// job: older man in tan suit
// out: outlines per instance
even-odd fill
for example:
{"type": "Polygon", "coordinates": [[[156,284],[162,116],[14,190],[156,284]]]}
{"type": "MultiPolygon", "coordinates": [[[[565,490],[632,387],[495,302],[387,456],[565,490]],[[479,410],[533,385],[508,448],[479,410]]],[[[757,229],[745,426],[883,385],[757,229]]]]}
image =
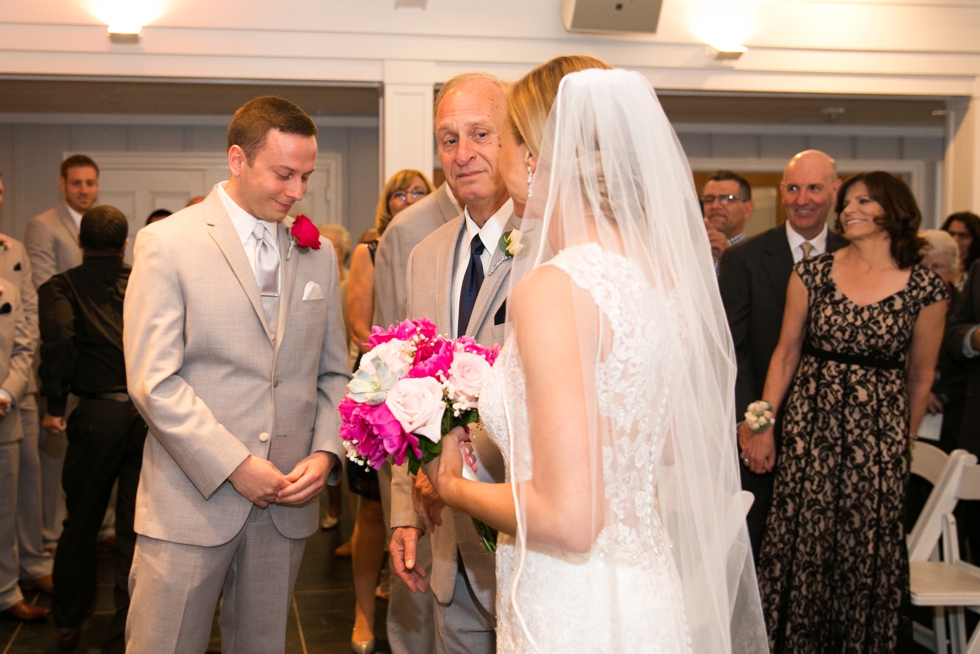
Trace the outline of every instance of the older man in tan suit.
{"type": "MultiPolygon", "coordinates": [[[[408,319],[406,279],[409,256],[414,248],[426,237],[438,228],[463,213],[448,183],[444,182],[437,190],[399,213],[389,224],[379,244],[375,258],[374,291],[375,301],[373,323],[383,327],[408,319]]],[[[392,583],[387,618],[387,635],[392,654],[411,654],[422,651],[431,652],[436,648],[430,591],[414,594],[403,583],[392,583]]],[[[382,500],[386,524],[390,524],[390,505],[391,466],[385,465],[379,470],[382,500]]],[[[428,536],[422,536],[416,544],[416,563],[426,569],[431,567],[431,548],[428,536]]]]}
{"type": "MultiPolygon", "coordinates": [[[[501,234],[518,226],[498,168],[499,132],[505,128],[506,100],[500,81],[489,75],[473,72],[451,79],[437,96],[435,128],[440,157],[449,184],[466,208],[463,214],[440,227],[417,246],[409,258],[407,280],[409,316],[433,319],[441,333],[474,336],[481,344],[501,343],[504,335],[505,304],[511,261],[497,246],[501,234]]],[[[444,509],[423,520],[413,510],[411,481],[400,471],[395,471],[392,484],[392,553],[397,574],[414,590],[425,590],[428,574],[416,564],[414,546],[425,525],[432,529],[432,562],[431,585],[436,601],[436,652],[485,653],[495,651],[495,557],[485,551],[469,516],[444,509]]],[[[485,435],[475,434],[474,443],[479,461],[479,477],[486,482],[502,482],[504,468],[501,454],[485,435]]],[[[427,482],[421,475],[415,492],[430,493],[427,482]]]]}
{"type": "Polygon", "coordinates": [[[142,230],[137,238],[134,269],[126,296],[124,339],[129,393],[149,425],[136,509],[137,542],[130,580],[132,601],[127,628],[127,652],[205,652],[218,595],[223,593],[220,617],[223,652],[283,652],[290,599],[307,537],[318,528],[317,496],[328,476],[336,484],[339,458],[344,455],[336,409],[349,378],[334,248],[305,249],[294,245],[283,222],[292,205],[303,197],[317,157],[316,126],[297,105],[269,95],[246,103],[235,115],[228,129],[230,181],[216,186],[204,201],[142,230]]]}

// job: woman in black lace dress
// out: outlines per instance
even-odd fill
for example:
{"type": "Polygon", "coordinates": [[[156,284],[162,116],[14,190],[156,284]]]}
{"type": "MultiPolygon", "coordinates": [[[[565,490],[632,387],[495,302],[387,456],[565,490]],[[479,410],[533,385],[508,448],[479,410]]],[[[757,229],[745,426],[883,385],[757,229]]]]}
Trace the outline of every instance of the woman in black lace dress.
{"type": "MultiPolygon", "coordinates": [[[[934,374],[944,322],[946,287],[940,278],[920,265],[919,212],[908,186],[887,172],[862,173],[846,181],[838,193],[838,228],[851,243],[846,248],[797,263],[788,290],[780,340],[771,362],[762,399],[770,402],[783,428],[773,499],[759,561],[760,588],[773,652],[811,653],[842,652],[896,652],[900,638],[900,609],[908,594],[908,565],[903,522],[905,490],[909,474],[909,440],[921,421],[934,374]]],[[[754,467],[772,467],[776,460],[771,427],[755,437],[744,455],[754,467]]]]}

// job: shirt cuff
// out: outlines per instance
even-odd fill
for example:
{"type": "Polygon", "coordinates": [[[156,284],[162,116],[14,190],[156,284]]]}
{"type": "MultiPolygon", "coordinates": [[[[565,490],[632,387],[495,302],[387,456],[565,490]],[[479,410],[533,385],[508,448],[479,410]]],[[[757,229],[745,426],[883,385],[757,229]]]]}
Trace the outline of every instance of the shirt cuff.
{"type": "Polygon", "coordinates": [[[9,400],[8,408],[12,409],[16,408],[16,402],[10,392],[4,389],[0,388],[0,398],[4,398],[9,400]]]}
{"type": "Polygon", "coordinates": [[[973,348],[971,344],[971,340],[974,333],[980,328],[980,324],[976,325],[967,332],[964,338],[963,345],[963,353],[966,358],[971,358],[977,357],[980,353],[973,348]]]}

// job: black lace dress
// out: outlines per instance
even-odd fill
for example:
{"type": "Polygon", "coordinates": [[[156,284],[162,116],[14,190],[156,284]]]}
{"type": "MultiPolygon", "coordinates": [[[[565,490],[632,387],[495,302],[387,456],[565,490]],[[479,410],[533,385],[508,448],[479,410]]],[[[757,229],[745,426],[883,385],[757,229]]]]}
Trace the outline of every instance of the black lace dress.
{"type": "Polygon", "coordinates": [[[898,646],[900,609],[908,594],[908,564],[903,523],[905,492],[909,474],[909,409],[905,381],[905,360],[911,344],[913,327],[921,309],[948,297],[944,282],[922,266],[913,266],[906,288],[878,303],[856,306],[839,291],[831,278],[833,253],[798,263],[795,269],[808,289],[809,306],[803,355],[784,405],[782,434],[773,497],[759,560],[759,580],[772,652],[823,654],[829,652],[895,652],[898,646]]]}

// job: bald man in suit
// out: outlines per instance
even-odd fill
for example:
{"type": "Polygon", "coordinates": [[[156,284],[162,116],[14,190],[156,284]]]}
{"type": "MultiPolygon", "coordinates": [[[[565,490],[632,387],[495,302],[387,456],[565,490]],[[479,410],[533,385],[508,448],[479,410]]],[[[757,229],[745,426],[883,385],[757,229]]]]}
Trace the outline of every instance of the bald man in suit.
{"type": "MultiPolygon", "coordinates": [[[[500,129],[505,129],[505,95],[499,80],[484,73],[461,74],[444,85],[437,98],[435,126],[441,163],[456,197],[466,206],[464,213],[438,228],[414,249],[407,264],[408,312],[412,318],[429,317],[441,332],[455,336],[470,335],[485,346],[504,341],[507,296],[512,260],[497,246],[502,234],[517,227],[518,220],[497,167],[500,129]],[[483,278],[474,297],[464,289],[471,274],[483,278]]],[[[392,482],[392,554],[397,575],[413,590],[424,590],[430,584],[435,597],[436,653],[489,653],[495,651],[495,557],[485,550],[469,516],[445,508],[427,513],[425,520],[414,513],[411,479],[395,470],[392,482]],[[425,528],[431,529],[433,562],[430,576],[415,561],[414,543],[425,528]]],[[[489,482],[503,482],[503,456],[485,435],[476,433],[473,440],[479,463],[479,479],[489,482]]],[[[429,483],[420,475],[415,492],[428,493],[429,483]]]]}
{"type": "MultiPolygon", "coordinates": [[[[380,242],[375,257],[374,294],[375,298],[373,324],[384,327],[408,319],[406,278],[409,258],[413,249],[435,230],[460,215],[462,211],[448,183],[444,182],[437,190],[397,214],[388,225],[380,242]]],[[[393,654],[408,654],[419,651],[433,651],[435,647],[431,592],[414,594],[401,582],[391,583],[391,593],[387,618],[387,637],[393,654]]],[[[386,525],[390,526],[392,468],[387,464],[378,471],[386,525]]],[[[428,535],[423,535],[416,544],[416,561],[427,570],[431,565],[431,547],[428,535]]],[[[407,474],[403,468],[395,471],[401,475],[407,474]]]]}
{"type": "Polygon", "coordinates": [[[333,247],[295,248],[283,223],[292,205],[303,197],[317,157],[314,122],[292,102],[269,96],[250,101],[237,111],[228,129],[230,181],[216,186],[204,201],[141,230],[136,242],[135,263],[126,296],[124,340],[129,394],[149,426],[137,499],[135,529],[138,535],[130,580],[132,600],[126,632],[127,652],[205,652],[217,600],[222,595],[220,622],[223,651],[264,654],[284,651],[290,602],[306,540],[318,527],[318,495],[326,481],[337,483],[343,447],[338,434],[340,419],[336,409],[350,379],[338,284],[339,271],[333,247]]]}

